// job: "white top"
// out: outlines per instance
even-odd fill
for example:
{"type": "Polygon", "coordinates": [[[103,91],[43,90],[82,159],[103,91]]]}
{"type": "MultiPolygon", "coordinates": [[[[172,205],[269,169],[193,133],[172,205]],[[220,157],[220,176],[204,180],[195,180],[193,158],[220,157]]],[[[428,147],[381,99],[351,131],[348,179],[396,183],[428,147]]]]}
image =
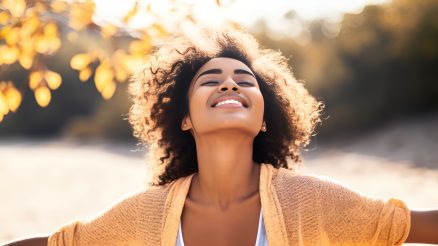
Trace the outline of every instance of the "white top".
{"type": "MultiPolygon", "coordinates": [[[[263,221],[262,212],[263,211],[260,211],[259,222],[257,236],[255,246],[268,246],[268,242],[267,240],[266,233],[263,221]]],[[[175,246],[185,246],[183,238],[182,233],[181,223],[180,222],[177,238],[177,245],[175,246]]]]}

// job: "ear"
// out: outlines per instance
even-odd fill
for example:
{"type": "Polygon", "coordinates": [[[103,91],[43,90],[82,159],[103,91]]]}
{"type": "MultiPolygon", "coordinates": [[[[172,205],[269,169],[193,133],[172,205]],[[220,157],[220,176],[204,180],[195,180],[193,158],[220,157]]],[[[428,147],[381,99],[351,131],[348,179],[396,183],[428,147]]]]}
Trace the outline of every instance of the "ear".
{"type": "Polygon", "coordinates": [[[185,116],[182,121],[181,125],[181,129],[182,131],[186,131],[192,129],[192,124],[191,120],[189,116],[185,116]]]}

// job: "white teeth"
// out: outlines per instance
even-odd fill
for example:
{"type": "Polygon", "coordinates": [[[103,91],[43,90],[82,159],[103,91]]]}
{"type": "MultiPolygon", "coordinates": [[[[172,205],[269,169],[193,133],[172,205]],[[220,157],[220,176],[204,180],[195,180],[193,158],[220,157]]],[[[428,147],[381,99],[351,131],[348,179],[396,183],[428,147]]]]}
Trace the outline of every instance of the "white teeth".
{"type": "Polygon", "coordinates": [[[237,105],[242,106],[242,103],[236,100],[229,99],[229,100],[222,101],[216,104],[214,107],[220,106],[226,104],[239,104],[237,105]]]}

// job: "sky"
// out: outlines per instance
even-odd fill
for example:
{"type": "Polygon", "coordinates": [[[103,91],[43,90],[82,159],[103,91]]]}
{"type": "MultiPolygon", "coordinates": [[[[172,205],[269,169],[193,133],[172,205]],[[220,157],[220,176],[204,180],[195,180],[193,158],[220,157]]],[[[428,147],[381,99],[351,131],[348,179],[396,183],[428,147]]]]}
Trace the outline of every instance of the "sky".
{"type": "MultiPolygon", "coordinates": [[[[179,16],[178,12],[182,13],[185,11],[170,12],[171,7],[175,5],[178,10],[184,9],[192,11],[194,18],[199,21],[211,25],[223,23],[223,19],[232,20],[248,28],[254,27],[254,23],[260,19],[264,19],[269,29],[275,32],[281,32],[285,30],[294,30],[288,35],[295,36],[300,34],[303,27],[299,24],[304,21],[309,21],[319,18],[323,18],[331,23],[339,23],[342,19],[343,13],[360,13],[365,5],[372,4],[384,4],[389,2],[389,0],[271,0],[267,1],[255,0],[219,0],[223,6],[219,9],[216,0],[162,0],[156,1],[144,0],[139,2],[142,10],[146,9],[146,5],[150,4],[153,12],[162,17],[170,26],[173,21],[178,21],[179,16]],[[288,12],[293,18],[285,24],[285,16],[288,12]],[[172,5],[171,2],[177,3],[172,5]]],[[[96,17],[97,21],[110,22],[115,22],[128,12],[137,0],[125,0],[122,5],[119,0],[95,0],[96,4],[96,17]]],[[[140,28],[148,25],[153,19],[146,14],[139,13],[136,17],[132,19],[129,25],[132,28],[140,28]]]]}

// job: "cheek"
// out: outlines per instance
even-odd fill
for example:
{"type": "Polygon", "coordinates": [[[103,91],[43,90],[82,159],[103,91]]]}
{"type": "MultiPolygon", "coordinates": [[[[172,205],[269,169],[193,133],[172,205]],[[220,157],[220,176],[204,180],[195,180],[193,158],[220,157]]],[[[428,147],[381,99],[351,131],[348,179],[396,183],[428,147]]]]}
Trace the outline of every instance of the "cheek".
{"type": "Polygon", "coordinates": [[[207,104],[208,96],[211,92],[207,89],[209,88],[197,88],[199,89],[193,91],[189,97],[189,107],[190,113],[191,115],[195,114],[201,110],[205,109],[208,105],[207,104]]]}
{"type": "Polygon", "coordinates": [[[263,96],[259,90],[256,90],[252,95],[251,100],[253,104],[253,110],[255,111],[262,116],[264,115],[264,100],[263,96]]]}

